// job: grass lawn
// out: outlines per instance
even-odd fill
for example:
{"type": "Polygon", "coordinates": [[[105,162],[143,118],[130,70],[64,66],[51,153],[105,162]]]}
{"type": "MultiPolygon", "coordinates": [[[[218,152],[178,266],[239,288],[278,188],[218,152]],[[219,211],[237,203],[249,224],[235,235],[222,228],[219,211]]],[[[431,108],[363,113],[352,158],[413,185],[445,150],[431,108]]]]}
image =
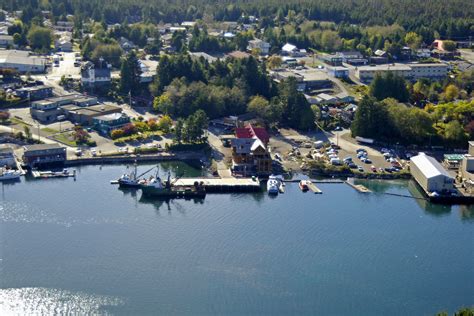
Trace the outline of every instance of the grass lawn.
{"type": "Polygon", "coordinates": [[[18,125],[32,127],[32,125],[25,122],[21,120],[14,117],[12,117],[11,119],[10,117],[10,121],[13,123],[11,124],[18,125]]]}
{"type": "Polygon", "coordinates": [[[60,134],[56,134],[53,136],[52,137],[53,139],[65,144],[69,146],[71,146],[76,147],[77,145],[75,141],[69,139],[68,134],[62,133],[60,134]]]}
{"type": "Polygon", "coordinates": [[[40,130],[46,133],[53,134],[60,132],[59,131],[52,128],[50,128],[47,127],[42,129],[40,130]]]}

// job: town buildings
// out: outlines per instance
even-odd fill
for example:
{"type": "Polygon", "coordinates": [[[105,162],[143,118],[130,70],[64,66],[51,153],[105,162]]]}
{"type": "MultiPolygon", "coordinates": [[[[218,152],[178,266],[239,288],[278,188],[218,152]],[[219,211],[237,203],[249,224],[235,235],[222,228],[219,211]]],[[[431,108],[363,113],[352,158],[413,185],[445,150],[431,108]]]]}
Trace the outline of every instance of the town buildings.
{"type": "Polygon", "coordinates": [[[110,114],[94,117],[92,121],[94,128],[100,133],[104,135],[109,135],[112,130],[119,129],[126,125],[130,123],[130,118],[123,113],[114,113],[110,114]]]}
{"type": "Polygon", "coordinates": [[[13,46],[14,42],[13,41],[13,36],[10,35],[0,34],[0,47],[5,48],[13,46]]]}
{"type": "Polygon", "coordinates": [[[1,147],[0,148],[0,167],[8,166],[9,167],[16,167],[16,161],[13,149],[10,147],[3,146],[1,147]]]}
{"type": "Polygon", "coordinates": [[[43,85],[36,85],[38,86],[23,87],[15,90],[14,93],[17,97],[24,99],[28,99],[31,101],[39,100],[47,98],[52,96],[53,95],[52,91],[52,87],[47,86],[43,85]]]}

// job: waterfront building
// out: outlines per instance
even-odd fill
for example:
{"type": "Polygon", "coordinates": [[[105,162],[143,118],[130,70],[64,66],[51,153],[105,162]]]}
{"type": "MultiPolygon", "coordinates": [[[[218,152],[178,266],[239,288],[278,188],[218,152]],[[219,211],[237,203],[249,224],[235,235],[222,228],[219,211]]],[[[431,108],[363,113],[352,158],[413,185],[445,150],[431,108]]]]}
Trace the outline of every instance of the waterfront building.
{"type": "Polygon", "coordinates": [[[6,166],[11,167],[16,167],[16,162],[13,149],[11,147],[3,146],[1,147],[0,148],[0,167],[6,166]]]}
{"type": "Polygon", "coordinates": [[[92,120],[94,128],[100,133],[107,135],[113,130],[121,128],[129,123],[130,123],[130,118],[126,114],[122,113],[114,113],[110,114],[94,117],[92,120]]]}
{"type": "Polygon", "coordinates": [[[271,174],[272,166],[272,161],[269,153],[267,147],[269,140],[269,136],[265,129],[255,127],[250,124],[244,127],[236,128],[235,136],[237,137],[231,140],[232,154],[232,173],[246,176],[251,175],[267,175],[271,174]]]}
{"type": "Polygon", "coordinates": [[[30,167],[36,167],[41,165],[50,164],[60,164],[65,162],[67,158],[67,152],[65,147],[62,147],[58,144],[38,144],[36,145],[27,145],[23,147],[24,151],[22,159],[24,164],[30,167]]]}
{"type": "Polygon", "coordinates": [[[411,174],[415,180],[427,194],[434,192],[440,193],[445,192],[450,192],[454,187],[454,179],[452,175],[450,175],[436,159],[423,153],[420,153],[416,156],[410,158],[410,170],[411,174]]]}

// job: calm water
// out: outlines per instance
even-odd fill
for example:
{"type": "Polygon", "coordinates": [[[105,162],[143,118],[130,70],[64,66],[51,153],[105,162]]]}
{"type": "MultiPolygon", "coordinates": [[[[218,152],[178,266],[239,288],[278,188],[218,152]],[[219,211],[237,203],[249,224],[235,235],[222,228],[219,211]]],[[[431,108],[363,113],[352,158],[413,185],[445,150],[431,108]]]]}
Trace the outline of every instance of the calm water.
{"type": "MultiPolygon", "coordinates": [[[[474,302],[474,209],[465,207],[437,207],[414,199],[391,196],[382,192],[417,194],[416,188],[406,182],[372,182],[368,184],[379,193],[368,195],[359,194],[345,184],[321,184],[324,195],[302,194],[295,183],[287,185],[287,192],[273,199],[263,194],[208,195],[203,202],[175,200],[167,204],[140,200],[141,192],[122,191],[108,183],[124,171],[124,166],[87,166],[79,169],[77,181],[70,179],[31,180],[1,187],[0,224],[0,314],[60,313],[147,314],[239,314],[402,315],[432,315],[441,310],[451,311],[474,302]]],[[[177,172],[194,175],[200,172],[180,164],[177,172]]],[[[176,165],[162,165],[162,170],[170,168],[176,173],[176,165]]]]}

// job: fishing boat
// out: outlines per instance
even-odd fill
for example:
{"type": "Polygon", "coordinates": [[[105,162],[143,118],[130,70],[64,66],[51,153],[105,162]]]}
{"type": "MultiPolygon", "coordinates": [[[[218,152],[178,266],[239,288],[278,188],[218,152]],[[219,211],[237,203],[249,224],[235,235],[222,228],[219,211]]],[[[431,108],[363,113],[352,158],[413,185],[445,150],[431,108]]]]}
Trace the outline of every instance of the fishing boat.
{"type": "Polygon", "coordinates": [[[299,182],[299,186],[302,191],[305,192],[309,190],[309,184],[312,182],[309,180],[302,180],[299,182]]]}
{"type": "Polygon", "coordinates": [[[269,195],[278,195],[280,187],[280,182],[278,178],[273,175],[271,175],[268,180],[267,183],[267,191],[269,195]]]}
{"type": "Polygon", "coordinates": [[[156,167],[154,167],[139,175],[137,175],[137,165],[135,162],[134,166],[134,170],[131,173],[127,174],[123,174],[117,181],[117,182],[121,188],[140,188],[141,184],[145,183],[144,182],[144,181],[141,177],[155,168],[156,167]]]}
{"type": "Polygon", "coordinates": [[[193,186],[177,186],[173,184],[178,179],[175,179],[173,183],[170,179],[170,174],[168,174],[168,179],[163,183],[157,172],[157,175],[154,177],[150,177],[150,179],[141,184],[140,187],[144,196],[148,197],[161,198],[205,198],[206,192],[203,182],[195,182],[193,186]]]}
{"type": "Polygon", "coordinates": [[[22,175],[20,171],[10,170],[12,169],[1,168],[0,171],[0,181],[9,180],[14,180],[19,179],[21,175],[22,175]]]}

